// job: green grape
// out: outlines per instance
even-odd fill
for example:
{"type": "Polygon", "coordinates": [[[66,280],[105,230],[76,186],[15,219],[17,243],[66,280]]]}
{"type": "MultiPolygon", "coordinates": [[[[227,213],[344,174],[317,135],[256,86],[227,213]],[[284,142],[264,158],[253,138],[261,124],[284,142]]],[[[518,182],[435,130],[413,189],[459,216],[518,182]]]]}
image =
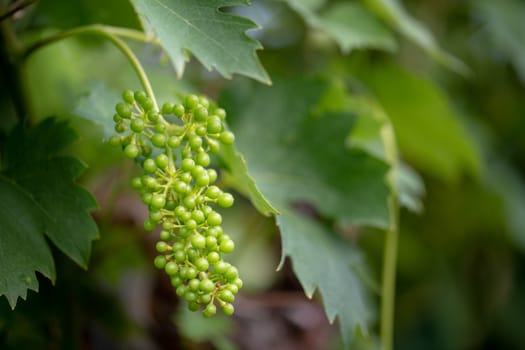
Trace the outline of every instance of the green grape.
{"type": "Polygon", "coordinates": [[[172,114],[173,110],[174,107],[172,103],[167,102],[163,104],[161,109],[161,113],[167,115],[172,114]]]}
{"type": "Polygon", "coordinates": [[[235,137],[233,133],[229,131],[225,131],[220,134],[220,141],[225,144],[230,145],[234,143],[235,137]]]}
{"type": "Polygon", "coordinates": [[[115,108],[118,115],[123,118],[130,118],[132,114],[132,110],[131,106],[123,102],[119,102],[116,106],[116,108],[115,108]]]}
{"type": "Polygon", "coordinates": [[[124,150],[125,155],[130,158],[136,158],[139,154],[139,148],[134,144],[130,144],[126,146],[124,150]]]}
{"type": "Polygon", "coordinates": [[[164,134],[156,134],[152,137],[151,141],[153,145],[160,148],[165,146],[166,142],[166,138],[164,134]]]}
{"type": "Polygon", "coordinates": [[[226,303],[221,306],[221,308],[222,310],[225,315],[230,316],[234,313],[234,307],[233,305],[229,303],[226,303]]]}
{"type": "Polygon", "coordinates": [[[130,90],[125,90],[122,95],[123,100],[128,103],[130,104],[134,103],[134,96],[132,91],[130,90]]]}
{"type": "Polygon", "coordinates": [[[191,310],[201,310],[204,316],[209,317],[217,313],[216,301],[226,315],[231,315],[234,310],[232,303],[242,285],[237,268],[224,261],[222,255],[233,251],[236,246],[228,235],[223,234],[221,215],[214,210],[215,206],[226,208],[233,206],[234,200],[232,195],[223,191],[215,185],[218,175],[216,170],[209,167],[211,162],[209,153],[218,153],[221,144],[230,144],[234,142],[234,134],[225,129],[224,121],[226,114],[224,110],[212,107],[208,99],[194,95],[187,95],[182,104],[165,102],[160,110],[154,109],[154,101],[142,91],[125,90],[122,96],[123,102],[116,103],[114,119],[116,132],[123,135],[112,135],[109,144],[122,146],[126,156],[139,159],[144,174],[131,180],[132,187],[140,193],[142,201],[149,207],[149,217],[144,222],[144,228],[149,231],[162,226],[155,248],[160,255],[154,259],[154,266],[163,270],[168,275],[177,295],[186,299],[191,310]]]}
{"type": "Polygon", "coordinates": [[[150,173],[154,173],[157,168],[157,167],[154,160],[150,158],[149,158],[144,161],[143,166],[144,170],[150,173]]]}
{"type": "Polygon", "coordinates": [[[130,126],[131,130],[137,133],[141,133],[144,129],[144,121],[141,119],[133,119],[130,124],[130,126]]]}

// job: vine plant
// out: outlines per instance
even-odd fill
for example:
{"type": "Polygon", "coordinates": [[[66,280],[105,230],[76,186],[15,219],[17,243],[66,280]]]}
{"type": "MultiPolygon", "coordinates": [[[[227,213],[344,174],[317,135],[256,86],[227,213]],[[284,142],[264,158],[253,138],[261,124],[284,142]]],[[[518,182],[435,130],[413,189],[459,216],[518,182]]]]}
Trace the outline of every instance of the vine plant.
{"type": "MultiPolygon", "coordinates": [[[[221,227],[222,219],[216,208],[233,206],[233,195],[214,185],[219,175],[210,165],[213,155],[221,156],[225,182],[251,199],[255,207],[266,215],[275,215],[282,234],[283,258],[290,255],[294,270],[309,297],[318,288],[330,320],[338,316],[343,339],[348,347],[357,325],[366,333],[372,319],[368,306],[366,289],[347,259],[353,248],[328,226],[297,213],[292,204],[301,201],[312,203],[323,216],[333,218],[336,227],[356,223],[384,228],[386,237],[381,298],[381,339],[384,350],[393,349],[393,322],[399,200],[396,176],[400,169],[392,127],[381,107],[366,95],[350,96],[342,84],[334,79],[302,78],[285,82],[278,79],[273,87],[253,86],[255,99],[235,104],[235,85],[225,103],[231,105],[239,141],[234,149],[234,135],[226,123],[226,110],[204,96],[193,94],[159,105],[147,74],[125,39],[136,40],[162,47],[170,58],[178,74],[182,75],[189,50],[208,68],[214,68],[226,77],[239,73],[264,83],[271,81],[254,53],[261,45],[244,33],[255,25],[250,20],[217,10],[221,6],[239,5],[242,1],[132,1],[147,31],[97,24],[81,26],[21,44],[12,26],[11,9],[2,8],[2,64],[4,73],[9,73],[9,81],[20,124],[29,125],[34,118],[24,65],[31,56],[53,43],[77,36],[100,37],[114,45],[133,67],[144,91],[124,91],[114,110],[99,118],[114,118],[114,134],[108,138],[109,144],[119,147],[143,169],[143,174],[130,181],[150,210],[144,226],[149,232],[161,226],[154,265],[168,274],[177,295],[186,299],[190,310],[202,310],[204,316],[214,316],[218,305],[227,316],[233,314],[235,295],[243,285],[237,268],[223,260],[223,255],[233,251],[235,243],[221,227]],[[371,151],[358,132],[367,129],[371,119],[374,126],[373,141],[382,145],[379,153],[371,151]],[[281,179],[278,187],[265,175],[270,168],[281,179]],[[344,148],[351,125],[354,146],[350,151],[344,148]],[[335,145],[318,152],[315,147],[329,141],[335,145]],[[283,147],[290,153],[283,153],[281,142],[293,134],[295,138],[283,147]],[[262,119],[267,130],[260,129],[255,119],[262,119]],[[334,93],[344,97],[325,102],[334,93]],[[320,259],[312,261],[314,251],[319,252],[320,259]],[[358,199],[367,198],[364,208],[358,199]],[[294,96],[285,102],[281,96],[294,96]],[[272,153],[276,157],[261,157],[272,153]]],[[[55,276],[53,260],[43,234],[81,266],[87,267],[91,241],[97,237],[97,231],[86,212],[95,206],[91,196],[72,182],[82,169],[76,160],[57,155],[71,140],[68,127],[56,121],[47,121],[26,130],[19,126],[6,137],[3,147],[0,187],[2,192],[0,241],[2,265],[14,266],[14,270],[1,269],[4,280],[0,282],[0,294],[6,295],[13,309],[19,297],[25,298],[27,289],[38,289],[34,272],[38,271],[53,280],[55,276]],[[62,216],[69,215],[74,218],[70,233],[81,220],[86,220],[88,233],[81,230],[76,242],[68,242],[63,231],[55,227],[65,224],[62,216]],[[80,199],[76,207],[52,209],[62,186],[80,199]],[[33,174],[26,163],[19,160],[24,156],[48,171],[33,174]],[[31,243],[20,254],[32,258],[17,260],[16,246],[24,239],[31,243]],[[32,217],[24,224],[13,220],[18,215],[32,217]],[[60,182],[49,179],[58,173],[60,182]],[[48,162],[59,162],[56,167],[48,162]]],[[[312,8],[288,1],[315,28],[323,28],[323,23],[312,8]]],[[[379,25],[371,11],[358,7],[372,25],[379,25]]],[[[385,43],[391,40],[389,31],[383,27],[385,43]]],[[[373,48],[379,46],[375,41],[368,41],[373,48]]],[[[377,2],[372,2],[371,9],[377,9],[377,2]]]]}

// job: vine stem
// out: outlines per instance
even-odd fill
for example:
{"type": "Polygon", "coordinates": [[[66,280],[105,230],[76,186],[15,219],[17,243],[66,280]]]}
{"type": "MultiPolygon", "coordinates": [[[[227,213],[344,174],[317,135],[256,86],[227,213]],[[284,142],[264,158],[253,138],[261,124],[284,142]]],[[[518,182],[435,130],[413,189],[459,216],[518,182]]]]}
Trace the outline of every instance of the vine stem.
{"type": "Polygon", "coordinates": [[[61,32],[57,34],[36,42],[25,49],[22,54],[22,59],[25,60],[32,54],[39,49],[55,42],[77,35],[94,35],[103,37],[109,41],[122,52],[132,66],[138,77],[147,95],[152,99],[155,110],[159,111],[159,108],[154,93],[149,80],[144,69],[136,56],[127,44],[121,39],[117,35],[123,36],[137,40],[152,42],[158,45],[158,42],[151,40],[141,32],[134,30],[101,25],[97,24],[79,27],[61,32]]]}
{"type": "Polygon", "coordinates": [[[398,223],[399,211],[397,194],[394,193],[390,199],[390,205],[393,213],[392,218],[393,222],[390,228],[386,233],[383,263],[382,290],[381,321],[381,327],[380,331],[383,348],[383,350],[393,350],[393,336],[394,320],[396,276],[398,242],[398,223]]]}

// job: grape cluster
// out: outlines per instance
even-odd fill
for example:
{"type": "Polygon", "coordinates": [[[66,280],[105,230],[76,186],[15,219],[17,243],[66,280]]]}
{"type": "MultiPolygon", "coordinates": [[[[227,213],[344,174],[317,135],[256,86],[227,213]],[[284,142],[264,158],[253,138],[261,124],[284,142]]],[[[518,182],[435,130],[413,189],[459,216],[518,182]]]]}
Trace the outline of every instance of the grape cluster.
{"type": "Polygon", "coordinates": [[[109,139],[110,144],[122,147],[126,156],[133,158],[141,165],[145,174],[132,179],[132,187],[140,192],[142,200],[149,208],[149,218],[144,221],[145,229],[151,231],[160,225],[162,229],[156,247],[158,254],[153,265],[169,274],[177,295],[186,299],[190,310],[203,310],[203,314],[208,317],[216,313],[218,304],[226,315],[234,313],[233,301],[242,284],[237,268],[223,260],[222,255],[234,251],[234,242],[221,228],[222,218],[213,206],[225,208],[232,206],[234,197],[213,184],[217,179],[217,172],[210,165],[210,154],[218,152],[221,144],[231,144],[235,141],[233,133],[225,129],[225,111],[212,105],[206,98],[193,95],[186,96],[182,103],[165,103],[158,112],[152,100],[142,91],[134,92],[127,90],[122,95],[124,101],[117,103],[114,118],[116,134],[109,139]]]}

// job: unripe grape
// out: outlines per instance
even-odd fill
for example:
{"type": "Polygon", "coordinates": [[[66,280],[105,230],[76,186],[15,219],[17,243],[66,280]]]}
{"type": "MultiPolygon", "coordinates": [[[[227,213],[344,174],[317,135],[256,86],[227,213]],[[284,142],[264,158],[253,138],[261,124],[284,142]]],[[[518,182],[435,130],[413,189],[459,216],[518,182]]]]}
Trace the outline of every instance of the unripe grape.
{"type": "Polygon", "coordinates": [[[209,100],[205,97],[203,96],[199,96],[199,102],[203,107],[207,109],[208,108],[210,103],[209,104],[209,100]]]}
{"type": "Polygon", "coordinates": [[[189,143],[190,147],[195,150],[202,146],[203,140],[202,142],[202,138],[196,135],[191,137],[190,136],[189,143]]]}
{"type": "Polygon", "coordinates": [[[229,266],[231,266],[223,261],[219,261],[213,265],[213,268],[216,273],[220,274],[224,274],[228,269],[229,266]]]}
{"type": "Polygon", "coordinates": [[[206,236],[206,248],[210,250],[215,249],[217,246],[217,240],[216,238],[212,236],[208,236],[207,238],[206,236]]]}
{"type": "Polygon", "coordinates": [[[174,105],[168,102],[163,104],[161,109],[161,113],[167,115],[172,114],[174,105]]]}
{"type": "MultiPolygon", "coordinates": [[[[179,251],[181,250],[177,251],[173,254],[174,258],[177,262],[184,262],[186,259],[186,255],[184,251],[179,251]]],[[[182,269],[181,271],[181,276],[182,274],[182,269]]]]}
{"type": "Polygon", "coordinates": [[[131,106],[123,102],[119,102],[116,106],[116,108],[115,108],[118,115],[123,118],[130,118],[132,114],[132,110],[131,106]]]}
{"type": "Polygon", "coordinates": [[[221,242],[220,247],[221,252],[226,253],[230,253],[234,250],[235,246],[234,242],[231,240],[225,240],[221,242]]]}
{"type": "Polygon", "coordinates": [[[221,308],[223,312],[226,316],[231,316],[234,312],[234,306],[232,304],[226,303],[222,305],[221,308]]]}
{"type": "Polygon", "coordinates": [[[217,226],[221,225],[222,221],[222,217],[219,213],[215,212],[213,212],[209,214],[207,218],[207,221],[210,226],[217,226]]]}
{"type": "Polygon", "coordinates": [[[209,279],[203,279],[199,284],[199,288],[202,292],[206,293],[210,293],[214,291],[215,289],[215,283],[209,279]]]}
{"type": "Polygon", "coordinates": [[[208,304],[205,308],[203,312],[203,315],[206,317],[211,317],[216,314],[217,310],[216,311],[216,306],[213,304],[208,304]]]}
{"type": "Polygon", "coordinates": [[[208,116],[208,112],[206,108],[202,107],[199,107],[194,110],[194,116],[195,120],[200,121],[200,122],[205,121],[208,116]]]}
{"type": "Polygon", "coordinates": [[[175,104],[173,107],[173,114],[177,116],[178,117],[182,117],[184,115],[185,111],[185,109],[183,105],[179,104],[175,104]]]}
{"type": "Polygon", "coordinates": [[[165,266],[165,272],[169,275],[173,275],[177,273],[178,271],[178,266],[175,262],[171,261],[172,262],[168,262],[165,266]]]}
{"type": "Polygon", "coordinates": [[[202,249],[204,248],[206,243],[206,239],[201,235],[199,234],[197,234],[192,236],[191,241],[192,246],[197,249],[202,249]]]}
{"type": "Polygon", "coordinates": [[[195,220],[191,219],[185,222],[186,227],[191,230],[195,230],[197,228],[197,224],[195,220]]]}
{"type": "Polygon", "coordinates": [[[143,185],[142,181],[140,177],[134,177],[131,182],[131,186],[136,190],[140,190],[141,189],[143,185]]]}
{"type": "Polygon", "coordinates": [[[134,158],[138,156],[139,155],[139,151],[138,147],[134,144],[130,144],[126,146],[124,150],[125,155],[130,158],[134,158]]]}
{"type": "Polygon", "coordinates": [[[159,118],[159,114],[152,110],[150,110],[147,114],[147,119],[151,122],[155,123],[158,122],[159,118]]]}
{"type": "Polygon", "coordinates": [[[234,143],[235,137],[233,133],[229,131],[225,131],[220,134],[220,141],[225,144],[230,145],[234,143]]]}
{"type": "Polygon", "coordinates": [[[162,153],[155,158],[155,163],[158,167],[162,169],[166,168],[169,162],[169,159],[167,155],[162,153]]]}
{"type": "Polygon", "coordinates": [[[153,109],[153,102],[151,98],[147,97],[145,99],[141,99],[143,100],[138,102],[145,111],[149,111],[153,109]]]}
{"type": "Polygon", "coordinates": [[[180,285],[176,288],[176,292],[177,296],[182,297],[185,295],[186,291],[187,288],[182,284],[180,285]]]}
{"type": "Polygon", "coordinates": [[[213,116],[209,118],[207,122],[207,131],[212,134],[220,133],[221,132],[223,128],[223,124],[220,118],[216,116],[213,116]]]}
{"type": "Polygon", "coordinates": [[[146,231],[153,231],[156,227],[157,226],[156,222],[148,218],[144,222],[144,227],[146,231]]]}
{"type": "Polygon", "coordinates": [[[213,251],[209,253],[207,257],[210,264],[214,264],[218,262],[220,260],[220,256],[219,253],[213,251]]]}
{"type": "Polygon", "coordinates": [[[158,222],[163,218],[163,213],[160,211],[151,211],[156,209],[155,208],[151,208],[149,216],[153,221],[158,222]]]}
{"type": "Polygon", "coordinates": [[[179,276],[173,276],[170,281],[172,286],[174,287],[178,287],[178,286],[182,285],[183,281],[179,276]]]}
{"type": "Polygon", "coordinates": [[[209,138],[208,137],[207,142],[209,148],[209,152],[214,153],[215,153],[219,152],[220,148],[220,143],[215,140],[209,138]]]}
{"type": "Polygon", "coordinates": [[[109,139],[108,141],[111,146],[120,146],[122,141],[121,137],[117,135],[112,135],[109,139]]]}
{"type": "Polygon", "coordinates": [[[206,195],[211,199],[215,199],[219,197],[219,196],[222,192],[217,186],[213,185],[211,186],[209,186],[206,191],[206,195]]]}
{"type": "Polygon", "coordinates": [[[142,119],[133,119],[130,124],[130,126],[131,130],[137,133],[141,133],[144,129],[144,123],[142,119]]]}
{"type": "Polygon", "coordinates": [[[181,169],[188,172],[192,171],[195,166],[195,163],[193,159],[189,158],[184,158],[181,164],[181,169]]]}
{"type": "Polygon", "coordinates": [[[220,108],[219,108],[214,111],[214,114],[218,116],[219,118],[224,120],[226,116],[226,113],[224,109],[220,108]]]}
{"type": "Polygon", "coordinates": [[[160,209],[164,207],[166,202],[166,198],[165,195],[159,194],[153,196],[150,204],[153,208],[160,209]]]}
{"type": "Polygon", "coordinates": [[[130,90],[125,90],[122,95],[123,100],[128,103],[131,104],[134,102],[134,96],[132,91],[130,90]]]}
{"type": "Polygon", "coordinates": [[[156,172],[154,171],[158,168],[157,167],[154,160],[150,158],[149,158],[144,161],[143,166],[144,170],[151,173],[156,172]]]}
{"type": "Polygon", "coordinates": [[[196,185],[201,186],[199,187],[204,187],[208,185],[210,181],[207,172],[203,173],[205,174],[200,174],[200,175],[196,177],[195,181],[196,185]]]}
{"type": "Polygon", "coordinates": [[[194,210],[192,213],[192,217],[197,223],[201,223],[205,221],[205,216],[203,212],[204,211],[198,210],[194,210]]]}
{"type": "Polygon", "coordinates": [[[200,282],[201,281],[197,279],[193,279],[189,281],[188,286],[188,287],[190,290],[195,292],[199,290],[200,282]]]}
{"type": "Polygon", "coordinates": [[[196,161],[195,159],[196,164],[206,167],[210,164],[210,158],[208,154],[204,152],[202,152],[197,154],[196,161]]]}
{"type": "Polygon", "coordinates": [[[188,95],[185,99],[184,103],[187,108],[191,109],[195,108],[198,104],[199,102],[199,98],[195,95],[188,95]]]}
{"type": "Polygon", "coordinates": [[[207,128],[204,126],[202,125],[200,126],[195,129],[195,134],[202,137],[203,135],[204,137],[207,133],[207,128]]]}
{"type": "Polygon", "coordinates": [[[163,269],[167,262],[167,261],[165,256],[161,255],[158,255],[154,260],[154,266],[159,269],[163,269]]]}
{"type": "Polygon", "coordinates": [[[188,304],[188,308],[189,310],[194,312],[200,309],[200,306],[195,300],[198,298],[196,297],[190,301],[187,296],[186,298],[189,302],[188,304]]]}
{"type": "Polygon", "coordinates": [[[186,196],[183,200],[183,203],[187,209],[192,209],[195,207],[196,203],[196,197],[193,195],[188,195],[190,196],[186,196]]]}
{"type": "Polygon", "coordinates": [[[171,239],[172,237],[171,233],[170,232],[166,230],[162,230],[159,234],[159,238],[162,240],[167,241],[171,239]]]}
{"type": "Polygon", "coordinates": [[[217,172],[213,169],[209,169],[207,170],[209,178],[209,182],[210,184],[214,183],[217,179],[217,172]]]}
{"type": "Polygon", "coordinates": [[[235,299],[235,297],[231,291],[227,289],[223,289],[219,294],[219,298],[224,301],[230,303],[232,303],[235,299]]]}
{"type": "Polygon", "coordinates": [[[231,207],[233,205],[234,201],[234,199],[232,195],[228,193],[221,193],[217,199],[217,204],[222,207],[225,208],[231,207]]]}
{"type": "Polygon", "coordinates": [[[238,271],[235,267],[231,266],[230,265],[224,274],[224,275],[228,281],[232,282],[236,280],[238,277],[238,271]]]}
{"type": "Polygon", "coordinates": [[[175,136],[170,136],[168,139],[168,146],[172,148],[175,148],[179,146],[181,142],[181,139],[179,137],[175,136]]]}
{"type": "Polygon", "coordinates": [[[162,134],[158,133],[154,135],[153,136],[151,140],[153,145],[160,148],[164,147],[166,142],[166,138],[164,134],[162,134]]]}
{"type": "Polygon", "coordinates": [[[195,264],[196,268],[200,271],[207,271],[209,267],[209,263],[207,259],[205,258],[198,258],[195,262],[195,264]]]}

